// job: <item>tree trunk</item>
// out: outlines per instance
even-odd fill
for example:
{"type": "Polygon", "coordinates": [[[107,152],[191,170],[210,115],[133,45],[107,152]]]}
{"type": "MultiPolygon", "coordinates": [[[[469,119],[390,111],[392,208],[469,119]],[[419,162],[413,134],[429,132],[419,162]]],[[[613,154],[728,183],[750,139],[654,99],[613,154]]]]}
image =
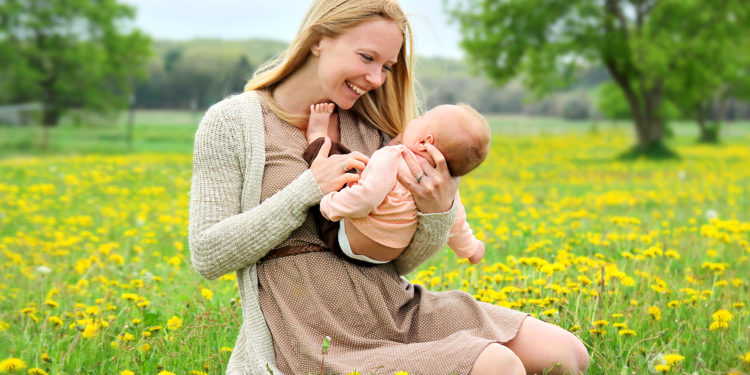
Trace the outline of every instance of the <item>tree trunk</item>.
{"type": "Polygon", "coordinates": [[[46,127],[52,127],[56,126],[59,120],[60,116],[60,111],[50,107],[49,105],[45,105],[43,111],[43,125],[46,127]]]}
{"type": "Polygon", "coordinates": [[[695,110],[696,122],[698,123],[699,131],[699,135],[698,142],[705,143],[717,143],[719,138],[719,132],[720,122],[713,122],[711,125],[706,123],[705,113],[706,115],[705,109],[710,107],[710,103],[696,103],[695,110]]]}

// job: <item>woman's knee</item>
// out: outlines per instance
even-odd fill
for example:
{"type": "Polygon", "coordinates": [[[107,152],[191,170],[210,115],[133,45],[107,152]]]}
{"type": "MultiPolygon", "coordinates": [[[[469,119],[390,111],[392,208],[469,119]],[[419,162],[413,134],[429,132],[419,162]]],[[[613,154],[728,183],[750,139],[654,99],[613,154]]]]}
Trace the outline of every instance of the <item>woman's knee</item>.
{"type": "Polygon", "coordinates": [[[586,348],[579,338],[567,331],[557,326],[530,317],[525,319],[517,336],[506,344],[522,361],[529,374],[537,373],[558,374],[574,374],[585,373],[589,363],[589,355],[586,348]]]}
{"type": "Polygon", "coordinates": [[[497,374],[510,375],[525,375],[526,373],[524,366],[518,356],[514,354],[511,350],[504,346],[496,343],[492,343],[487,346],[480,354],[477,358],[470,372],[470,375],[493,375],[497,374]]]}

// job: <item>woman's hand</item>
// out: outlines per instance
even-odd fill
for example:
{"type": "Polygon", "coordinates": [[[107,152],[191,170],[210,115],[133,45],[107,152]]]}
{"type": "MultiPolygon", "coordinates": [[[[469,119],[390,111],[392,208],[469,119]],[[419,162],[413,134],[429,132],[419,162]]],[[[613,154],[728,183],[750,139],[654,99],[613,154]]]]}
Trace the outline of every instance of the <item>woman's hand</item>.
{"type": "Polygon", "coordinates": [[[359,180],[360,175],[353,173],[346,173],[346,171],[353,169],[363,170],[369,158],[360,152],[355,151],[348,154],[339,154],[328,156],[331,148],[331,139],[326,136],[324,142],[319,151],[317,156],[311,163],[310,170],[324,195],[338,190],[346,184],[355,182],[359,180]]]}
{"type": "Polygon", "coordinates": [[[427,143],[425,147],[433,162],[421,157],[415,158],[412,153],[407,150],[403,153],[408,169],[400,167],[396,178],[413,194],[418,210],[423,213],[438,213],[448,211],[451,207],[457,191],[460,178],[455,178],[450,175],[445,158],[436,147],[427,143]]]}

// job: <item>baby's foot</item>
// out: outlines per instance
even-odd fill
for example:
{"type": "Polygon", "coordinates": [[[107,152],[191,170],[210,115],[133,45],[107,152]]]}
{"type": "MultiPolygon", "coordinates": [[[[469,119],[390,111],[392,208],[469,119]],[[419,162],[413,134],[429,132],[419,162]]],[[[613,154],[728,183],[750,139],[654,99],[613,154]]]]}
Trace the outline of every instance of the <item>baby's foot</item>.
{"type": "Polygon", "coordinates": [[[308,126],[306,132],[306,137],[308,144],[321,137],[326,137],[330,118],[336,104],[330,103],[311,104],[310,110],[310,114],[308,126]]]}

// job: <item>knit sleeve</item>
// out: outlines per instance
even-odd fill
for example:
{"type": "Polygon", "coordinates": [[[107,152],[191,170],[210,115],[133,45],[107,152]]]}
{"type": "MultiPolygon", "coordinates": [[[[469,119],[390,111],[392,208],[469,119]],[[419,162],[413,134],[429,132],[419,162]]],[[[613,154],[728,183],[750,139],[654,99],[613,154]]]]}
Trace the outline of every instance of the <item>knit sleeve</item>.
{"type": "MultiPolygon", "coordinates": [[[[291,234],[304,220],[308,208],[320,201],[323,194],[309,169],[284,188],[258,205],[245,212],[241,212],[241,203],[244,174],[251,166],[241,165],[246,152],[251,146],[243,144],[242,121],[234,116],[229,120],[227,113],[241,109],[220,103],[211,107],[204,117],[195,135],[194,159],[189,218],[189,242],[193,266],[200,275],[207,279],[215,279],[227,273],[252,265],[291,234]]],[[[251,184],[249,188],[260,189],[260,180],[255,184],[251,184]]],[[[255,121],[262,121],[261,114],[255,114],[255,121]]]]}
{"type": "Polygon", "coordinates": [[[394,265],[399,275],[405,275],[411,272],[428,259],[437,253],[447,242],[450,229],[453,222],[456,216],[456,200],[447,212],[427,214],[418,212],[418,225],[417,230],[410,244],[399,257],[393,260],[394,265]]]}

